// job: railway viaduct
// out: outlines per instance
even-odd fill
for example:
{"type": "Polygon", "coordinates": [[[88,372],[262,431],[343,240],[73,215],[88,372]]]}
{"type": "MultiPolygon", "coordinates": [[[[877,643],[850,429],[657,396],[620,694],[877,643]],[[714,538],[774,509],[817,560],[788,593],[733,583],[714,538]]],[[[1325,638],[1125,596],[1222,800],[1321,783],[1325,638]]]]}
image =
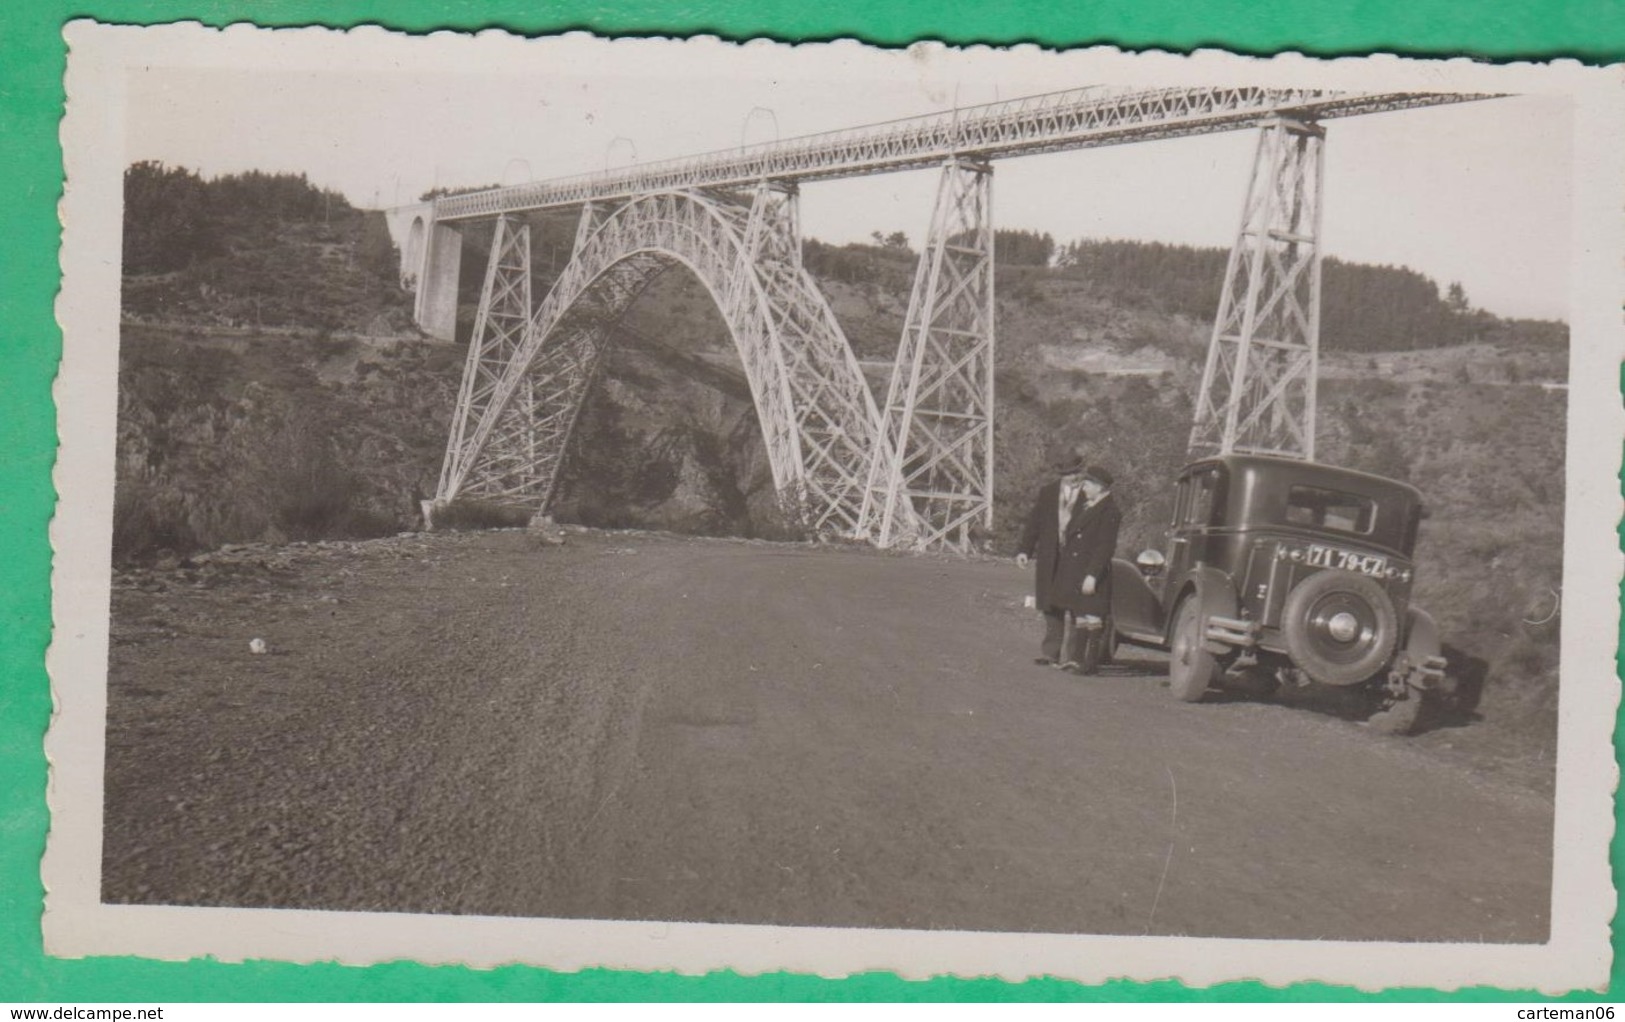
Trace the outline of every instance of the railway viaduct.
{"type": "Polygon", "coordinates": [[[387,211],[419,325],[433,337],[453,339],[464,226],[494,221],[492,245],[434,506],[462,497],[546,511],[579,412],[618,319],[658,273],[681,263],[709,290],[736,345],[751,390],[781,502],[813,529],[891,546],[969,550],[992,517],[995,341],[992,185],[998,159],[1235,130],[1255,130],[1258,144],[1208,349],[1190,442],[1193,453],[1240,451],[1313,459],[1319,323],[1322,174],[1326,120],[1482,98],[1463,94],[1411,93],[1362,94],[1245,87],[1138,89],[1087,87],[591,174],[450,196],[387,211]],[[888,386],[873,394],[831,310],[801,262],[798,199],[802,186],[823,180],[923,168],[940,170],[935,205],[888,386]],[[533,297],[527,213],[543,210],[576,211],[578,225],[571,259],[546,296],[533,297]]]}

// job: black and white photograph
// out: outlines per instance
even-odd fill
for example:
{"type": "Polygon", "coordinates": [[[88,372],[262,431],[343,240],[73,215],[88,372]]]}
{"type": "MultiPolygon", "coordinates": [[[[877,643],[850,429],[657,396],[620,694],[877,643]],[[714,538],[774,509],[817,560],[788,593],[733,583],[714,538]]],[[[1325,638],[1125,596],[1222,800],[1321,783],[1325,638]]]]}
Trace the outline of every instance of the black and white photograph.
{"type": "Polygon", "coordinates": [[[69,26],[56,629],[46,944],[50,953],[676,969],[1160,979],[1576,989],[1607,981],[1618,594],[1621,129],[1618,75],[1572,65],[1282,58],[685,40],[108,26],[69,26]]]}

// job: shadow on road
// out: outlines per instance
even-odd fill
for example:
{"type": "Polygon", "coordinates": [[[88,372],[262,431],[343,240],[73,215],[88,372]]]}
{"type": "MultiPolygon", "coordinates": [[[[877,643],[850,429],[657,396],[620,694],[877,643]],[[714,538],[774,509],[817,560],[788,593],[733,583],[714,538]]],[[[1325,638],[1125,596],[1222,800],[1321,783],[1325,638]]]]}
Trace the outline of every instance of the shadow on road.
{"type": "Polygon", "coordinates": [[[1488,683],[1490,667],[1488,660],[1470,654],[1454,646],[1446,645],[1441,651],[1449,664],[1449,673],[1454,682],[1453,691],[1433,701],[1429,712],[1422,722],[1423,729],[1458,728],[1483,720],[1477,710],[1488,683]]]}
{"type": "MultiPolygon", "coordinates": [[[[1373,699],[1365,689],[1311,684],[1301,686],[1269,684],[1240,672],[1225,677],[1222,687],[1211,688],[1201,701],[1211,704],[1257,703],[1279,705],[1351,722],[1365,722],[1376,709],[1373,699]]],[[[1469,726],[1484,719],[1476,710],[1488,680],[1489,662],[1449,646],[1443,652],[1449,662],[1453,691],[1430,697],[1414,734],[1469,726]]],[[[1095,677],[1101,679],[1152,679],[1164,689],[1168,686],[1166,659],[1159,656],[1122,656],[1102,668],[1095,677]]]]}

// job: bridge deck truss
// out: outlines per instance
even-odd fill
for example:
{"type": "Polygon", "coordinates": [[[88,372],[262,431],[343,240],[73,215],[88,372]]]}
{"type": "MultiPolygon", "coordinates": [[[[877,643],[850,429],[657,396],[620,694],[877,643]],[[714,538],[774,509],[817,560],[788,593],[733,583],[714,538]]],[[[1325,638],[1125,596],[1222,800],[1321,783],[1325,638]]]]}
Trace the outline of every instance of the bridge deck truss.
{"type": "Polygon", "coordinates": [[[435,199],[434,219],[440,222],[487,218],[506,212],[573,206],[596,200],[620,201],[663,190],[753,187],[757,181],[808,181],[939,166],[952,156],[973,156],[982,160],[1244,129],[1281,114],[1308,121],[1482,99],[1484,95],[1447,93],[1334,93],[1316,90],[1249,87],[1177,87],[1156,89],[1092,86],[1012,99],[932,114],[610,170],[435,199]]]}

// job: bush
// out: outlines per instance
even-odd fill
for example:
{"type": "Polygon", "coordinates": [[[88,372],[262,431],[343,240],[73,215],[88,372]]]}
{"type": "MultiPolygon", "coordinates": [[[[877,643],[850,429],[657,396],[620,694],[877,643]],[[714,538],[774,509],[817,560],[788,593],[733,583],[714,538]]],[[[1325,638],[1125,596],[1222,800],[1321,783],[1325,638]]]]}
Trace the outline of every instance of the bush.
{"type": "Polygon", "coordinates": [[[114,563],[119,565],[149,562],[165,551],[181,556],[200,548],[200,544],[190,524],[184,502],[176,491],[167,491],[142,477],[119,479],[115,484],[112,538],[112,555],[114,563]]]}
{"type": "Polygon", "coordinates": [[[273,522],[288,539],[313,540],[339,535],[342,525],[350,519],[359,488],[353,472],[339,461],[327,436],[308,417],[291,416],[277,429],[260,436],[255,461],[261,468],[240,489],[268,509],[273,522]]]}

